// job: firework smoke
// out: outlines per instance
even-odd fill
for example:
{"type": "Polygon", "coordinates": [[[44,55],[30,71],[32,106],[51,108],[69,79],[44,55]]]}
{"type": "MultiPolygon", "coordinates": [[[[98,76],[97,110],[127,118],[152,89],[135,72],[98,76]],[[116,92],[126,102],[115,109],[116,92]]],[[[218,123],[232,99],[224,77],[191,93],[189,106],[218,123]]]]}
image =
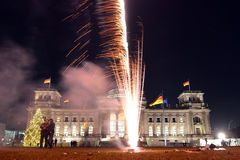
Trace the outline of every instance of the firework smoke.
{"type": "Polygon", "coordinates": [[[112,81],[105,78],[104,77],[104,73],[105,75],[104,69],[90,62],[85,62],[83,63],[83,67],[77,68],[70,68],[61,76],[63,76],[62,85],[66,90],[65,94],[64,92],[64,97],[66,97],[70,99],[71,106],[74,107],[85,109],[97,109],[99,106],[114,106],[110,103],[119,104],[117,103],[113,102],[109,99],[103,101],[107,104],[103,105],[103,102],[98,101],[104,98],[103,97],[107,95],[108,91],[113,87],[113,83],[112,81]]]}
{"type": "Polygon", "coordinates": [[[30,55],[30,51],[19,46],[11,42],[8,42],[0,47],[0,103],[0,121],[7,124],[7,128],[21,129],[25,128],[26,120],[26,108],[29,102],[25,97],[31,97],[32,89],[35,86],[28,80],[32,75],[32,69],[34,62],[34,58],[30,55]]]}

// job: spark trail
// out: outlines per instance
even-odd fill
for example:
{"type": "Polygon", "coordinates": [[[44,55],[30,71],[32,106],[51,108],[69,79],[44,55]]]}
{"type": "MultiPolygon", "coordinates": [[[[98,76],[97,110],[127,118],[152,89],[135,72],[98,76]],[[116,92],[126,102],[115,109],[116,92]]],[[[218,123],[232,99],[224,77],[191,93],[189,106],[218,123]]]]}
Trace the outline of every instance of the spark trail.
{"type": "MultiPolygon", "coordinates": [[[[138,41],[138,51],[134,54],[130,54],[129,51],[127,37],[127,28],[125,16],[125,7],[124,0],[83,0],[81,4],[77,6],[77,11],[64,19],[65,20],[70,18],[75,19],[81,15],[83,11],[86,11],[90,6],[94,6],[94,10],[92,14],[95,18],[95,24],[87,23],[77,31],[82,33],[73,43],[77,43],[70,51],[66,56],[67,58],[75,49],[80,48],[81,55],[77,58],[68,66],[66,70],[70,67],[77,63],[77,67],[87,56],[85,48],[85,53],[82,49],[90,42],[88,40],[83,43],[79,42],[90,33],[92,25],[97,26],[99,36],[101,41],[99,45],[101,51],[98,55],[99,58],[105,58],[110,62],[111,73],[105,76],[107,77],[112,74],[114,75],[118,86],[119,93],[125,97],[121,100],[123,109],[125,114],[127,128],[128,142],[131,148],[136,149],[139,135],[139,127],[140,111],[142,102],[143,92],[143,86],[145,67],[143,67],[143,50],[142,52],[143,44],[143,38],[138,41]]],[[[142,33],[142,38],[143,36],[143,31],[142,33]]]]}
{"type": "Polygon", "coordinates": [[[103,49],[101,54],[98,56],[101,57],[108,58],[111,65],[110,66],[114,75],[118,86],[119,92],[123,92],[125,98],[122,99],[122,103],[125,114],[127,125],[128,142],[131,148],[136,148],[138,140],[139,134],[139,124],[141,104],[142,102],[143,91],[144,69],[142,59],[143,53],[141,48],[143,43],[138,42],[139,48],[137,54],[133,55],[130,55],[128,46],[127,37],[127,29],[125,17],[125,11],[124,0],[101,0],[95,5],[97,6],[96,13],[97,15],[101,15],[101,18],[99,18],[98,25],[101,29],[100,33],[101,37],[105,40],[102,44],[103,49]]]}

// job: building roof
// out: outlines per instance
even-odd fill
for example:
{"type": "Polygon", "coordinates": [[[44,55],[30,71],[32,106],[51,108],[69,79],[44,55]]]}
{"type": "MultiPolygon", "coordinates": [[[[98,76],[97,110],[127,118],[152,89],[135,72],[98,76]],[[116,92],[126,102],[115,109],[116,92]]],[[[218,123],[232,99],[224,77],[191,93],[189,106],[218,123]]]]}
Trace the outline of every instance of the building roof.
{"type": "Polygon", "coordinates": [[[204,93],[202,91],[198,90],[192,90],[188,91],[190,90],[186,90],[184,91],[180,94],[185,93],[204,93]]]}
{"type": "Polygon", "coordinates": [[[53,88],[38,88],[33,91],[59,91],[57,89],[53,88]]]}

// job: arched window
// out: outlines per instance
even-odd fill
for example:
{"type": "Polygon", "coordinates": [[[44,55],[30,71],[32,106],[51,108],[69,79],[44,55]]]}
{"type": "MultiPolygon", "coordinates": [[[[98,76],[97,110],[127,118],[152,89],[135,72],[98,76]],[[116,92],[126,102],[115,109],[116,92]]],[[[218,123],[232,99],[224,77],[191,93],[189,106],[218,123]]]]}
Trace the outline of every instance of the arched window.
{"type": "Polygon", "coordinates": [[[94,126],[90,125],[88,130],[88,134],[91,135],[93,134],[93,127],[94,126]]]}
{"type": "Polygon", "coordinates": [[[160,136],[161,134],[161,130],[160,126],[157,126],[156,128],[156,132],[157,136],[160,136]]]}
{"type": "Polygon", "coordinates": [[[172,136],[176,136],[177,134],[176,130],[176,126],[173,126],[172,129],[172,136]]]}
{"type": "Polygon", "coordinates": [[[72,127],[72,136],[76,136],[77,132],[76,126],[74,124],[72,127]]]}
{"type": "Polygon", "coordinates": [[[61,121],[60,117],[57,117],[57,118],[56,122],[60,122],[61,121]]]}
{"type": "Polygon", "coordinates": [[[113,137],[116,135],[116,114],[112,113],[110,116],[110,136],[113,137]]]}
{"type": "Polygon", "coordinates": [[[184,126],[180,126],[180,133],[183,137],[184,133],[184,126]]]}
{"type": "Polygon", "coordinates": [[[84,126],[81,126],[80,131],[80,135],[83,136],[85,135],[85,131],[84,126]]]}
{"type": "Polygon", "coordinates": [[[56,134],[54,135],[59,136],[60,130],[60,126],[56,126],[56,134]]]}
{"type": "Polygon", "coordinates": [[[201,121],[199,117],[194,117],[193,120],[194,124],[200,123],[201,121]]]}
{"type": "Polygon", "coordinates": [[[124,118],[124,114],[122,113],[120,113],[118,117],[118,133],[119,137],[124,137],[125,133],[125,129],[124,118]]]}
{"type": "Polygon", "coordinates": [[[183,117],[180,117],[179,120],[180,123],[183,123],[184,121],[183,117]]]}
{"type": "Polygon", "coordinates": [[[169,133],[168,126],[165,126],[165,135],[169,135],[169,133]]]}
{"type": "Polygon", "coordinates": [[[153,127],[151,126],[149,126],[149,136],[153,136],[153,127]]]}
{"type": "Polygon", "coordinates": [[[64,126],[64,136],[68,136],[68,126],[64,126]]]}

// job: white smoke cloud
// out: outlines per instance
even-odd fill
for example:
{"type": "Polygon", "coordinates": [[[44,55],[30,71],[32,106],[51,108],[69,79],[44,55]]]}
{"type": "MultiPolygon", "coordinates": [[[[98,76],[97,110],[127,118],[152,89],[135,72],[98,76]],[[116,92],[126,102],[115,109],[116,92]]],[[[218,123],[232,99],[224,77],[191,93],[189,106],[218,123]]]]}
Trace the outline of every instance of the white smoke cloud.
{"type": "MultiPolygon", "coordinates": [[[[106,98],[108,91],[114,87],[114,82],[108,79],[104,76],[104,69],[90,62],[85,62],[85,64],[80,68],[71,68],[66,72],[63,75],[62,86],[67,90],[64,95],[64,97],[66,97],[70,99],[70,106],[80,108],[96,108],[100,106],[101,105],[112,105],[113,101],[110,99],[105,99],[105,104],[101,101],[100,103],[99,99],[103,99],[106,98]]],[[[114,104],[118,103],[115,98],[114,100],[114,104]]]]}
{"type": "Polygon", "coordinates": [[[25,99],[30,96],[33,86],[29,81],[29,77],[31,76],[31,69],[34,63],[34,58],[30,55],[31,51],[23,48],[18,45],[12,42],[8,42],[1,46],[0,47],[0,121],[7,124],[8,128],[12,129],[13,128],[24,128],[26,123],[26,108],[29,102],[25,99]]]}

